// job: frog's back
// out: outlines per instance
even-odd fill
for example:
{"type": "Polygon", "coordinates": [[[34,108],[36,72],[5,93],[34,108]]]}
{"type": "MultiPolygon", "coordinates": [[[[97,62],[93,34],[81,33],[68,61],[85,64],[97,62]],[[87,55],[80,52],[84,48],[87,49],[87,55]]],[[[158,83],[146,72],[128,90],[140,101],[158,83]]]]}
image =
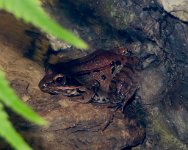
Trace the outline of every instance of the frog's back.
{"type": "Polygon", "coordinates": [[[71,61],[70,63],[73,68],[73,70],[74,72],[88,70],[93,70],[103,68],[110,66],[113,62],[120,61],[121,61],[122,58],[123,60],[123,56],[121,56],[110,51],[98,50],[88,56],[84,57],[83,58],[71,61]]]}

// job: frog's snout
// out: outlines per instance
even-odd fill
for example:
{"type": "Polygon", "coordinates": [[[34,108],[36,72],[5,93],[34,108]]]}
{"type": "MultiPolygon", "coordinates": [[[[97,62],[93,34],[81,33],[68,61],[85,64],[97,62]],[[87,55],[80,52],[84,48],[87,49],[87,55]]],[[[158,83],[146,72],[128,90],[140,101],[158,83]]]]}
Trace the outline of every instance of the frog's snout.
{"type": "Polygon", "coordinates": [[[43,84],[39,86],[42,91],[46,91],[45,90],[47,86],[46,82],[45,84],[44,82],[43,84]]]}
{"type": "Polygon", "coordinates": [[[41,81],[43,80],[41,80],[38,85],[38,87],[39,87],[41,91],[46,92],[48,87],[48,84],[43,82],[41,81]]]}

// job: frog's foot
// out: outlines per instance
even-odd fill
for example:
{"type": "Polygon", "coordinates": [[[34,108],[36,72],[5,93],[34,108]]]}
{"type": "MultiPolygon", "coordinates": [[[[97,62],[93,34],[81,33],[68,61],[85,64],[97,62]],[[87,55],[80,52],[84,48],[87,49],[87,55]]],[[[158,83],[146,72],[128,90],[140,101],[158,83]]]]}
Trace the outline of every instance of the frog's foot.
{"type": "Polygon", "coordinates": [[[115,110],[113,111],[121,110],[123,113],[124,111],[129,104],[132,103],[133,99],[134,101],[134,94],[132,97],[128,99],[124,99],[123,101],[115,103],[112,103],[109,107],[109,108],[113,108],[115,110]]]}
{"type": "Polygon", "coordinates": [[[109,118],[105,123],[105,124],[102,129],[102,131],[106,130],[111,123],[113,122],[114,118],[114,111],[112,114],[111,113],[109,118]]]}
{"type": "Polygon", "coordinates": [[[111,105],[107,107],[110,108],[114,109],[114,111],[116,111],[120,109],[123,109],[123,105],[120,101],[120,103],[110,104],[111,105]]]}
{"type": "Polygon", "coordinates": [[[95,104],[106,104],[110,102],[109,98],[100,92],[96,93],[94,93],[94,94],[91,98],[91,102],[95,104]]]}
{"type": "Polygon", "coordinates": [[[91,96],[90,102],[96,104],[105,104],[109,102],[109,98],[108,100],[106,93],[105,95],[102,91],[99,90],[101,90],[100,87],[101,87],[100,82],[96,80],[92,80],[89,85],[90,89],[93,93],[92,98],[91,96]]]}
{"type": "Polygon", "coordinates": [[[89,81],[91,82],[86,86],[90,88],[89,89],[93,91],[95,93],[97,93],[100,89],[101,86],[99,81],[95,80],[91,80],[93,81],[89,81]]]}

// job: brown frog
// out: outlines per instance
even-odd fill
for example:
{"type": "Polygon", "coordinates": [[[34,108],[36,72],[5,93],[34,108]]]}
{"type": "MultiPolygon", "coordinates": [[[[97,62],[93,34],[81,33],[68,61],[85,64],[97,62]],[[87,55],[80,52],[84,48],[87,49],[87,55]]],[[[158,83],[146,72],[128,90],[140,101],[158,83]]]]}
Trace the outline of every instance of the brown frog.
{"type": "Polygon", "coordinates": [[[137,74],[136,67],[138,63],[138,58],[136,57],[123,55],[116,52],[108,51],[98,50],[93,53],[85,57],[67,62],[58,63],[54,65],[50,65],[49,69],[47,69],[46,74],[40,82],[39,86],[42,91],[52,94],[62,94],[66,96],[73,97],[78,96],[82,97],[80,101],[85,103],[87,102],[105,104],[109,106],[120,106],[124,107],[134,94],[137,88],[137,74]],[[90,95],[90,97],[87,96],[90,95]]]}

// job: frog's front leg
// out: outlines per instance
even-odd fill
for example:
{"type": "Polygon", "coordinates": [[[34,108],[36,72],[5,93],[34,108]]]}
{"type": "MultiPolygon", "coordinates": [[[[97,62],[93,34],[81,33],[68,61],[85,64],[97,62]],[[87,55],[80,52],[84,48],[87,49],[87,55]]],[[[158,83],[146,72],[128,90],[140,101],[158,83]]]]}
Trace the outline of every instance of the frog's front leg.
{"type": "Polygon", "coordinates": [[[76,96],[70,96],[72,95],[68,96],[66,97],[70,97],[71,102],[72,101],[75,101],[81,103],[90,103],[91,102],[90,98],[93,93],[93,92],[84,87],[82,87],[75,90],[81,94],[77,94],[76,96]]]}
{"type": "Polygon", "coordinates": [[[126,92],[122,92],[122,91],[117,92],[117,94],[110,94],[111,99],[110,100],[110,106],[108,107],[112,108],[115,108],[115,111],[119,109],[123,110],[121,111],[123,112],[126,107],[129,103],[130,102],[133,100],[137,89],[133,88],[132,88],[126,92]]]}
{"type": "Polygon", "coordinates": [[[89,88],[93,93],[90,100],[91,103],[100,104],[105,104],[109,102],[109,99],[107,98],[107,94],[106,94],[101,90],[101,86],[99,81],[97,80],[92,80],[89,85],[90,88],[89,88]]]}
{"type": "Polygon", "coordinates": [[[106,104],[110,102],[109,98],[108,98],[107,94],[104,93],[100,91],[99,92],[95,94],[95,92],[91,99],[91,102],[94,104],[106,104]]]}
{"type": "Polygon", "coordinates": [[[102,104],[107,103],[107,100],[109,103],[109,99],[108,101],[105,95],[101,90],[100,82],[97,80],[91,80],[93,81],[89,81],[87,85],[85,86],[87,87],[81,87],[77,90],[84,91],[80,96],[78,95],[78,96],[70,96],[72,101],[76,101],[82,103],[87,103],[102,104]],[[77,97],[79,96],[79,98],[77,97]]]}

